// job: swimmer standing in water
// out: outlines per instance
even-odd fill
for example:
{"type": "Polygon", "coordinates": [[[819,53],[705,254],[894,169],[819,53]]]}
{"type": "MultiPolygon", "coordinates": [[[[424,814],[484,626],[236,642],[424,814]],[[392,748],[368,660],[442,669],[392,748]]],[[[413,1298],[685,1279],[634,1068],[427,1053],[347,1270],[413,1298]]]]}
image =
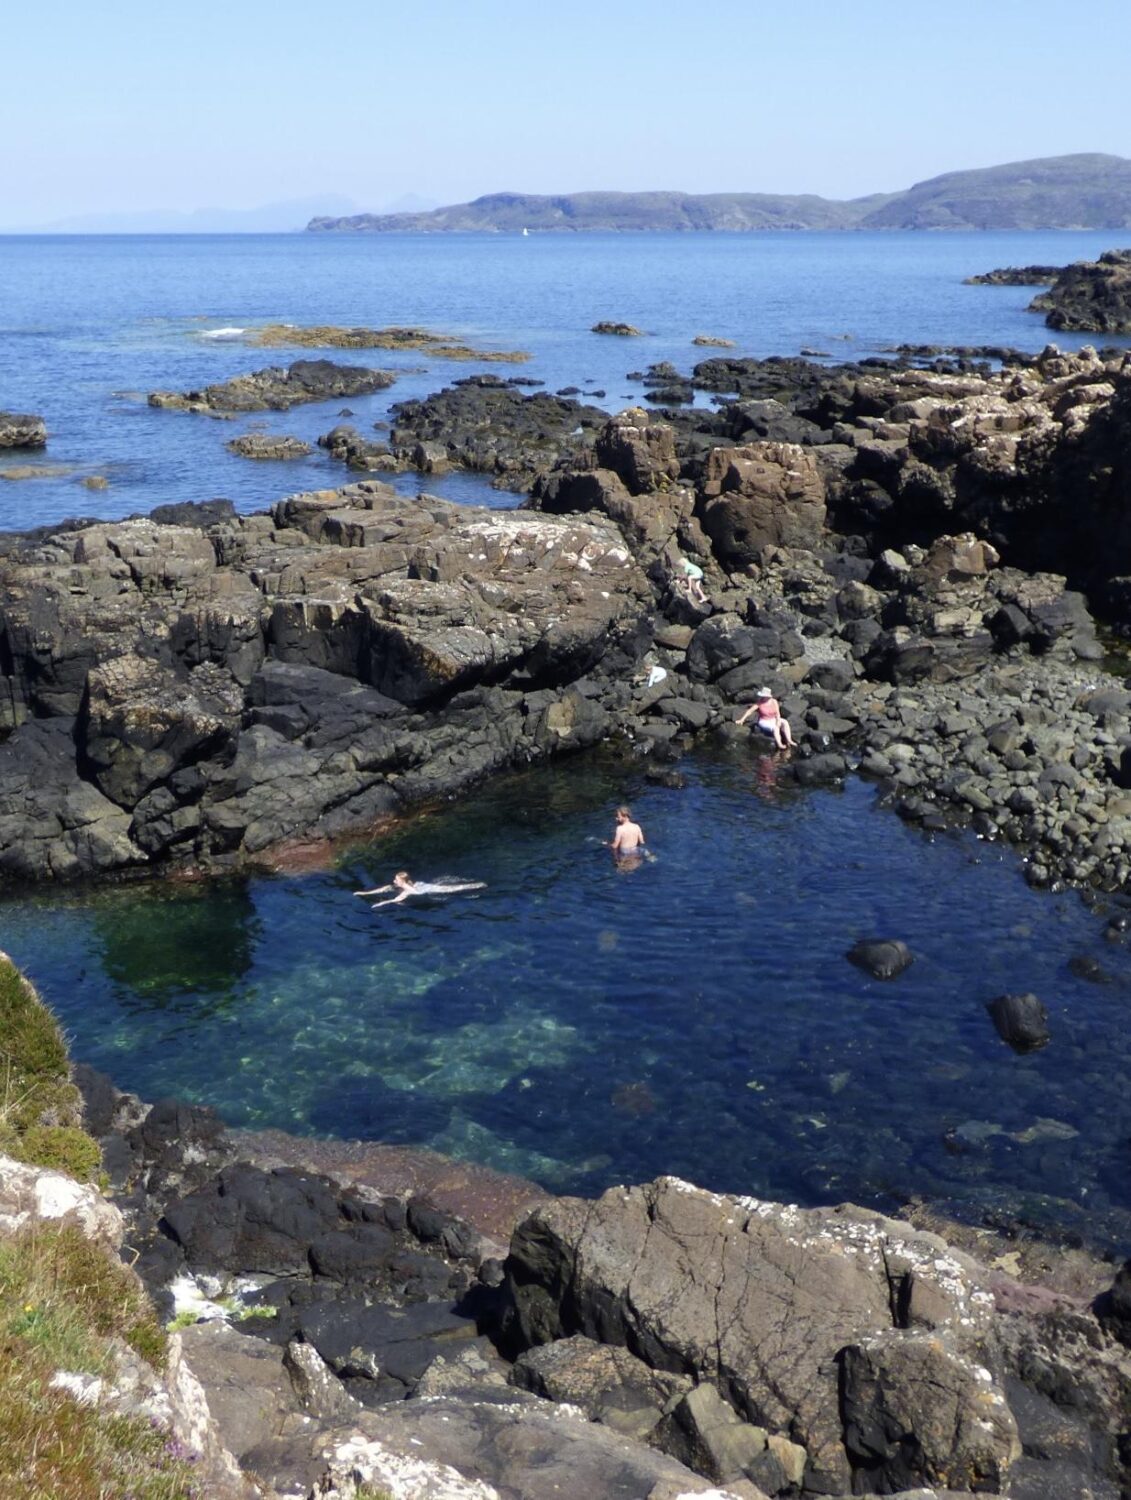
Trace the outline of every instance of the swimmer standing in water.
{"type": "Polygon", "coordinates": [[[377,888],[354,892],[356,896],[366,897],[392,891],[396,893],[389,900],[372,903],[372,909],[403,902],[410,896],[444,895],[485,888],[485,882],[438,881],[434,882],[417,882],[412,880],[407,871],[395,872],[392,882],[377,888]]]}
{"type": "Polygon", "coordinates": [[[646,842],[643,830],[639,824],[633,821],[630,809],[626,806],[621,806],[616,813],[616,826],[613,839],[607,843],[616,859],[633,857],[638,863],[644,852],[646,842]]]}

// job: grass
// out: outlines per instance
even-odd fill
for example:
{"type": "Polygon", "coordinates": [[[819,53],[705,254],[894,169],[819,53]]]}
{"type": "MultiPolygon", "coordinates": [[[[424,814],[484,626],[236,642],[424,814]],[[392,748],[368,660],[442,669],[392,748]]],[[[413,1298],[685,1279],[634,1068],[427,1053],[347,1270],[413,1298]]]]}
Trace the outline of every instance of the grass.
{"type": "MultiPolygon", "coordinates": [[[[88,1240],[78,1228],[39,1223],[0,1240],[0,1496],[32,1500],[190,1500],[200,1496],[189,1457],[169,1434],[146,1419],[112,1414],[51,1386],[59,1371],[113,1378],[114,1342],[119,1338],[156,1369],[164,1365],[167,1341],[140,1282],[109,1250],[88,1240]]],[[[31,1165],[60,1169],[84,1181],[96,1180],[101,1166],[98,1144],[81,1128],[81,1098],[70,1079],[70,1062],[58,1023],[8,957],[0,953],[0,1151],[31,1165]]]]}
{"type": "Polygon", "coordinates": [[[121,1338],[150,1364],[160,1367],[165,1357],[165,1338],[138,1278],[74,1227],[46,1227],[42,1223],[0,1242],[0,1494],[49,1500],[188,1500],[197,1494],[190,1459],[167,1433],[145,1419],[119,1416],[81,1403],[67,1392],[51,1388],[51,1377],[59,1370],[110,1378],[114,1375],[111,1338],[121,1338]]]}
{"type": "Polygon", "coordinates": [[[0,1335],[0,1494],[30,1500],[167,1500],[191,1500],[199,1495],[188,1458],[162,1431],[143,1419],[107,1416],[50,1387],[53,1365],[44,1351],[17,1334],[0,1335]]]}
{"type": "Polygon", "coordinates": [[[102,1373],[106,1362],[105,1341],[117,1335],[150,1364],[159,1368],[165,1359],[166,1340],[139,1279],[75,1227],[55,1228],[40,1224],[0,1243],[0,1333],[7,1337],[20,1337],[41,1350],[60,1368],[92,1374],[102,1373]]]}
{"type": "Polygon", "coordinates": [[[70,1063],[63,1035],[53,1015],[6,955],[0,954],[0,1151],[28,1164],[63,1170],[83,1182],[97,1181],[102,1161],[97,1143],[81,1129],[81,1095],[70,1079],[70,1063]]]}

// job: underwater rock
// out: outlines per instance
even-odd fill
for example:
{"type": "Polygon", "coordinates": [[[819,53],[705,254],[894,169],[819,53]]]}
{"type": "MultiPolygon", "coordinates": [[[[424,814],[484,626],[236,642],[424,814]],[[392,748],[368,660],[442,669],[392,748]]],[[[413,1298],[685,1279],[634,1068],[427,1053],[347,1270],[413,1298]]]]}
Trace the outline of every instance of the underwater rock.
{"type": "Polygon", "coordinates": [[[1045,1046],[1050,1040],[1047,1008],[1033,993],[1001,995],[985,1004],[1000,1038],[1018,1052],[1025,1053],[1045,1046]]]}
{"type": "Polygon", "coordinates": [[[875,978],[885,980],[896,978],[906,970],[913,961],[913,956],[903,940],[885,939],[861,939],[845,955],[851,962],[875,978]]]}

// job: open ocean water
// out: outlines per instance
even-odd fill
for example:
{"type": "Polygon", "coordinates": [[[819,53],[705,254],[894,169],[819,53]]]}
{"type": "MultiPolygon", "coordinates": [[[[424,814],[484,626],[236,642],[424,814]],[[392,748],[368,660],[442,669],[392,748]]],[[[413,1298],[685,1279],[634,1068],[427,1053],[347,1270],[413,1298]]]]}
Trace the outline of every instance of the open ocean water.
{"type": "MultiPolygon", "coordinates": [[[[672,1170],[706,1186],[817,1203],[849,1198],[890,1208],[919,1196],[972,1216],[1014,1217],[1124,1250],[1131,1235],[1131,954],[1076,895],[1032,892],[1013,853],[968,837],[927,838],[876,809],[866,784],[815,793],[777,786],[773,761],[743,747],[693,756],[684,792],[654,788],[596,756],[508,778],[348,853],[328,872],[184,888],[166,885],[12,894],[0,907],[0,945],[31,974],[68,1029],[74,1053],[150,1099],[169,1093],[216,1106],[230,1122],[420,1144],[531,1175],[555,1190],[587,1191],[672,1170]],[[997,1039],[984,1003],[1004,990],[1036,990],[1051,1011],[1052,1044],[1021,1058],[997,1039]],[[373,911],[351,891],[384,881],[397,868],[486,881],[483,892],[373,911]],[[916,961],[901,979],[882,985],[847,964],[845,950],[864,935],[902,936],[916,961]],[[622,799],[630,798],[657,856],[632,872],[617,871],[600,844],[622,799]],[[1098,959],[1109,982],[1091,984],[1073,972],[1076,958],[1098,959]]],[[[0,408],[43,413],[51,434],[43,464],[68,471],[0,484],[0,528],[20,528],[78,515],[123,516],[169,501],[227,496],[247,512],[295,490],[347,482],[323,454],[297,464],[254,464],[227,454],[223,442],[261,419],[224,422],[146,407],[145,391],[188,388],[298,355],[248,347],[244,331],[264,322],[420,325],[490,348],[529,350],[525,367],[448,364],[410,355],[338,351],[331,357],[399,369],[392,391],[350,403],[358,427],[384,419],[390,401],[428,392],[480,368],[607,392],[598,402],[613,411],[642,397],[628,373],[663,358],[690,370],[696,333],[735,339],[737,354],[796,354],[805,345],[855,359],[899,342],[1010,344],[1035,350],[1051,339],[1022,288],[965,288],[961,277],[1000,265],[1068,262],[1110,248],[1110,235],[764,235],[760,236],[0,238],[0,408]],[[603,317],[645,328],[641,339],[600,338],[587,330],[603,317]],[[80,481],[97,473],[110,488],[91,492],[80,481]]],[[[313,438],[339,420],[336,405],[262,414],[265,428],[313,438]]],[[[475,478],[426,481],[456,499],[515,503],[475,478]]]]}

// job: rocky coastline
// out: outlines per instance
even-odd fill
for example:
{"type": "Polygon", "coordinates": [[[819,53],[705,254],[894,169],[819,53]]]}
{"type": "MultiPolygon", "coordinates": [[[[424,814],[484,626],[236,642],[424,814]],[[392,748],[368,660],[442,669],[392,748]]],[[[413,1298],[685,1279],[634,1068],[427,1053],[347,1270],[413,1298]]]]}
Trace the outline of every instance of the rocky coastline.
{"type": "Polygon", "coordinates": [[[164,508],[149,517],[6,536],[0,558],[4,684],[0,754],[0,875],[25,881],[189,868],[220,870],[269,859],[279,844],[357,833],[500,768],[609,741],[630,757],[672,758],[702,734],[736,735],[732,720],[762,682],[775,687],[803,742],[790,773],[806,784],[863,771],[903,816],[933,828],[966,823],[1025,850],[1030,880],[1122,890],[1131,875],[1131,693],[1102,671],[1103,649],[1083,593],[1116,632],[1131,625],[1128,441],[1131,377],[1123,357],[1050,351],[1024,364],[957,369],[951,359],[830,367],[799,361],[706,359],[685,379],[722,397],[716,410],[680,407],[607,419],[567,398],[528,397],[483,376],[401,410],[396,430],[426,468],[428,432],[444,434],[443,462],[481,467],[498,409],[506,407],[516,468],[543,462],[525,509],[492,511],[401,497],[376,479],[283,500],[267,515],[237,517],[222,503],[164,508]],[[679,554],[703,564],[711,603],[696,607],[672,581],[679,554]]]}
{"type": "Polygon", "coordinates": [[[1031,266],[1021,268],[1009,267],[966,278],[966,285],[1046,285],[1050,289],[1039,294],[1029,305],[1029,311],[1045,313],[1045,325],[1057,331],[1090,332],[1114,335],[1131,333],[1131,250],[1112,250],[1101,255],[1097,261],[1076,262],[1066,267],[1031,266]]]}
{"type": "MultiPolygon", "coordinates": [[[[786,768],[803,786],[866,774],[898,814],[930,830],[966,826],[1023,850],[1029,880],[1126,894],[1131,875],[1131,691],[1106,674],[1093,609],[1112,631],[1131,631],[1131,364],[1122,355],[1048,350],[1035,359],[907,358],[845,366],[725,359],[654,373],[653,390],[714,392],[719,405],[597,415],[562,396],[549,431],[537,401],[481,376],[397,417],[407,461],[489,469],[484,400],[505,402],[530,496],[524,509],[490,510],[401,496],[376,479],[289,497],[261,516],[237,516],[227,503],[165,507],[142,519],[69,524],[0,540],[0,875],[9,883],[242,868],[275,859],[281,846],[358,834],[505,767],[606,743],[634,762],[667,764],[705,735],[736,738],[735,715],[768,682],[782,700],[801,746],[786,768]],[[709,603],[695,604],[677,582],[680,556],[702,566],[709,603]]],[[[86,1119],[124,1218],[98,1232],[130,1253],[175,1334],[211,1496],[353,1497],[374,1490],[421,1500],[541,1500],[546,1494],[735,1500],[852,1494],[1114,1500],[1129,1490],[1131,1275],[1081,1259],[1051,1275],[1021,1275],[1017,1246],[903,1223],[853,1207],[807,1210],[708,1193],[673,1178],[611,1190],[595,1202],[550,1198],[534,1185],[367,1143],[316,1143],[229,1131],[210,1112],[163,1100],[151,1107],[79,1067],[86,1119]]],[[[993,1023],[1036,1046],[1041,1017],[1019,1004],[993,1023]]],[[[41,1189],[1,1162],[15,1221],[41,1189]]]]}
{"type": "Polygon", "coordinates": [[[1080,262],[1063,268],[1048,291],[1038,295],[1030,306],[1033,311],[1044,311],[1046,325],[1056,330],[1124,334],[1131,331],[1131,250],[1115,250],[1104,253],[1096,262],[1080,262]]]}
{"type": "Polygon", "coordinates": [[[408,1500],[540,1500],[546,1495],[740,1500],[850,1494],[944,1497],[1006,1492],[1018,1500],[1117,1500],[1126,1475],[1119,1441],[1131,1397],[1126,1273],[1077,1256],[1035,1276],[1013,1244],[982,1234],[974,1256],[934,1232],[849,1206],[811,1210],[707,1193],[675,1178],[609,1191],[595,1202],[549,1197],[531,1184],[409,1150],[227,1130],[210,1111],[163,1100],[150,1107],[86,1067],[76,1068],[87,1128],[99,1142],[116,1203],[0,1159],[0,1236],[13,1232],[18,1205],[49,1204],[112,1250],[121,1243],[172,1330],[167,1397],[149,1376],[138,1393],[108,1384],[88,1398],[153,1412],[193,1439],[190,1460],[216,1500],[253,1495],[353,1498],[363,1484],[408,1500]]]}

